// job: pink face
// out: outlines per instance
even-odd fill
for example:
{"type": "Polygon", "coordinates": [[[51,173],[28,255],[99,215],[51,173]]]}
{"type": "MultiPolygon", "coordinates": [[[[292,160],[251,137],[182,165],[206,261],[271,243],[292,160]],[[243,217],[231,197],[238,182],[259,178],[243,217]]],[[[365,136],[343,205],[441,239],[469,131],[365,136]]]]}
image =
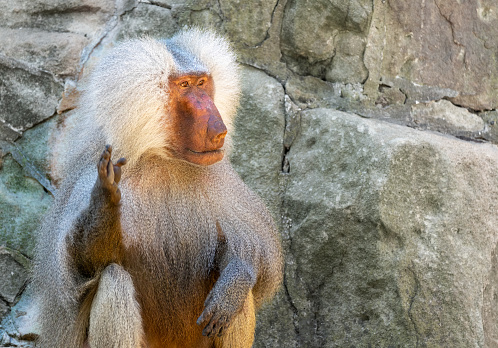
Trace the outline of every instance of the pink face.
{"type": "Polygon", "coordinates": [[[180,158],[194,164],[207,166],[215,163],[221,160],[225,154],[222,148],[224,144],[224,139],[227,133],[226,127],[213,101],[214,95],[214,84],[212,79],[209,75],[203,74],[197,75],[186,75],[170,78],[169,83],[170,113],[173,120],[173,132],[177,135],[175,153],[180,158]]]}

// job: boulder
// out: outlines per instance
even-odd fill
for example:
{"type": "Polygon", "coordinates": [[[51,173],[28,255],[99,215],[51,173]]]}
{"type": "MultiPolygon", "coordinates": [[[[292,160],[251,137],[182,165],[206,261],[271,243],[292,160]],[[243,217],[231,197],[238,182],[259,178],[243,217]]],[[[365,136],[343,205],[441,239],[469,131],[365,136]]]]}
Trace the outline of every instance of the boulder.
{"type": "Polygon", "coordinates": [[[436,130],[442,133],[453,133],[453,134],[461,132],[483,132],[485,128],[485,121],[480,117],[471,113],[466,109],[456,106],[447,100],[441,100],[422,103],[412,105],[411,110],[412,121],[422,127],[426,127],[427,129],[436,130]]]}
{"type": "Polygon", "coordinates": [[[278,187],[280,178],[279,177],[282,168],[283,150],[283,140],[285,124],[284,93],[283,86],[273,78],[256,69],[247,67],[242,70],[242,80],[246,81],[242,86],[242,100],[236,119],[233,152],[230,157],[232,164],[241,177],[252,189],[263,197],[277,219],[281,201],[279,195],[278,187]]]}
{"type": "MultiPolygon", "coordinates": [[[[2,246],[0,246],[0,269],[2,276],[0,279],[0,294],[1,298],[6,300],[8,303],[12,304],[16,301],[17,296],[21,294],[22,290],[26,283],[28,276],[29,261],[23,256],[20,253],[2,246]]],[[[4,306],[3,300],[0,309],[4,306]]]]}
{"type": "Polygon", "coordinates": [[[284,290],[277,301],[283,303],[277,311],[263,314],[269,319],[259,325],[258,346],[265,346],[264,342],[278,342],[275,346],[339,347],[352,346],[399,346],[482,347],[496,341],[497,304],[496,251],[498,239],[498,219],[496,215],[498,191],[498,149],[492,145],[471,143],[444,136],[419,131],[328,109],[302,111],[300,131],[288,153],[290,168],[282,194],[283,237],[287,246],[284,290]]]}
{"type": "Polygon", "coordinates": [[[268,37],[268,32],[272,23],[273,17],[273,12],[278,2],[275,0],[234,0],[224,1],[219,1],[221,14],[225,23],[225,28],[237,45],[249,47],[261,45],[268,37]]]}
{"type": "Polygon", "coordinates": [[[55,128],[55,118],[25,132],[24,137],[14,144],[0,142],[4,150],[9,154],[4,157],[0,172],[0,231],[0,245],[6,245],[23,253],[28,256],[32,256],[35,242],[34,233],[46,210],[52,205],[55,189],[50,180],[48,141],[51,130],[55,128]]]}
{"type": "MultiPolygon", "coordinates": [[[[2,106],[0,109],[0,119],[7,128],[20,134],[24,131],[49,118],[55,114],[59,98],[62,91],[62,86],[58,83],[48,73],[30,70],[30,68],[22,64],[11,65],[10,62],[3,62],[0,56],[0,73],[2,77],[0,81],[0,88],[2,91],[2,106]]],[[[14,140],[9,133],[5,133],[0,140],[14,140]]]]}
{"type": "MultiPolygon", "coordinates": [[[[281,31],[281,47],[284,59],[290,68],[298,74],[308,74],[323,78],[327,69],[332,70],[327,73],[327,80],[341,81],[345,79],[344,75],[339,77],[338,67],[343,66],[349,71],[362,68],[362,72],[357,72],[362,76],[354,76],[354,80],[365,78],[366,70],[361,60],[365,44],[361,38],[367,30],[373,8],[371,2],[363,0],[357,1],[322,0],[312,1],[289,0],[286,4],[281,31]],[[348,31],[360,36],[359,42],[360,46],[358,59],[347,59],[348,54],[347,42],[344,42],[341,32],[348,31]],[[340,58],[328,68],[332,60],[337,54],[340,58]]],[[[352,43],[356,46],[357,42],[352,43]]]]}
{"type": "Polygon", "coordinates": [[[371,94],[383,77],[393,78],[401,77],[414,82],[419,85],[453,89],[460,93],[452,99],[455,104],[478,110],[496,109],[498,105],[498,97],[495,92],[498,69],[496,62],[496,49],[498,45],[498,4],[493,0],[477,1],[441,1],[413,2],[398,0],[374,0],[375,11],[372,18],[365,55],[365,64],[370,73],[369,81],[372,87],[371,94]]]}
{"type": "Polygon", "coordinates": [[[31,347],[34,340],[39,336],[40,330],[36,320],[37,312],[37,307],[31,296],[32,289],[28,287],[28,290],[24,292],[22,297],[18,303],[14,306],[12,308],[9,314],[1,323],[2,326],[9,337],[22,342],[22,346],[20,342],[19,344],[23,347],[31,347]]]}

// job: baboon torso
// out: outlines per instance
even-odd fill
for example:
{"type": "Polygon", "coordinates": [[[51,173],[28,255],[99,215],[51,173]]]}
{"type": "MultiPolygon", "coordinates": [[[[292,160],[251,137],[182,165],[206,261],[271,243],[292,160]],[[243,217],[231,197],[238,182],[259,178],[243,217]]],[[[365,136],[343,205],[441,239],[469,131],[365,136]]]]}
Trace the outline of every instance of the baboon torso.
{"type": "Polygon", "coordinates": [[[162,342],[169,342],[168,346],[189,347],[209,347],[212,341],[201,335],[195,321],[203,309],[205,299],[221,272],[216,266],[217,250],[221,242],[242,241],[246,246],[245,252],[261,254],[257,236],[251,236],[260,227],[252,220],[267,221],[266,229],[272,228],[269,216],[253,216],[266,213],[259,199],[250,192],[227,163],[223,162],[206,168],[195,167],[173,160],[172,167],[147,162],[139,172],[125,173],[120,183],[122,198],[120,209],[124,249],[123,266],[134,279],[138,302],[142,310],[144,330],[148,339],[157,340],[148,342],[150,347],[163,347],[162,342]],[[157,185],[161,185],[161,190],[156,190],[157,185]],[[221,227],[222,235],[216,225],[221,227]],[[134,197],[133,201],[125,198],[134,197]],[[203,182],[207,185],[198,185],[203,182]],[[231,187],[227,189],[228,182],[231,187]]]}
{"type": "MultiPolygon", "coordinates": [[[[140,201],[127,202],[124,198],[121,206],[122,224],[125,251],[124,268],[128,270],[133,279],[142,279],[138,282],[134,282],[137,293],[137,299],[143,312],[144,330],[147,336],[171,342],[180,341],[189,336],[195,345],[196,340],[204,340],[199,334],[195,322],[202,311],[205,299],[219,274],[218,270],[213,268],[217,243],[216,221],[217,217],[209,213],[199,211],[199,206],[188,205],[188,198],[174,195],[170,190],[163,190],[160,195],[152,193],[141,197],[140,201]],[[203,217],[192,221],[188,216],[203,217]],[[140,235],[133,231],[141,231],[140,235]]],[[[121,185],[123,198],[128,194],[134,195],[133,190],[147,190],[147,185],[164,185],[164,181],[160,183],[141,182],[134,178],[123,178],[121,185]]],[[[203,194],[199,188],[192,187],[186,192],[194,196],[203,194]]]]}

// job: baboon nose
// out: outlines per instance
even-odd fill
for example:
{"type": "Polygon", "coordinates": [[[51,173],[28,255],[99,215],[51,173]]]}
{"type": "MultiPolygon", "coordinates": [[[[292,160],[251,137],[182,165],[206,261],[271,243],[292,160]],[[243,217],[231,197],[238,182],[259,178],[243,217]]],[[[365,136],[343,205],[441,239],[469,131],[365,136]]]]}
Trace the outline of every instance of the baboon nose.
{"type": "Polygon", "coordinates": [[[224,143],[224,139],[227,133],[227,130],[225,124],[220,120],[216,121],[216,123],[215,121],[210,130],[211,130],[211,143],[218,149],[222,147],[224,143]]]}

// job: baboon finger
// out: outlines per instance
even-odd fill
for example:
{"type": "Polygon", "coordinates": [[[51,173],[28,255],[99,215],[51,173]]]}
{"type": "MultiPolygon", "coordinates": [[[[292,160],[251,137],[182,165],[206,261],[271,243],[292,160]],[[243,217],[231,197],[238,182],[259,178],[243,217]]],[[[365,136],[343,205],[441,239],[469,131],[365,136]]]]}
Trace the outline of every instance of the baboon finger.
{"type": "Polygon", "coordinates": [[[203,330],[202,333],[205,336],[209,337],[213,337],[215,333],[215,329],[217,322],[213,317],[203,330]]]}
{"type": "Polygon", "coordinates": [[[114,182],[119,183],[119,182],[121,178],[121,168],[118,166],[114,165],[113,167],[114,173],[114,182]]]}
{"type": "Polygon", "coordinates": [[[120,201],[121,197],[121,193],[118,187],[116,190],[116,191],[112,197],[112,200],[116,203],[118,203],[120,201]]]}
{"type": "Polygon", "coordinates": [[[127,162],[125,158],[120,158],[114,165],[114,180],[117,184],[120,181],[122,172],[121,167],[122,166],[126,164],[126,162],[127,162]]]}
{"type": "Polygon", "coordinates": [[[111,152],[110,152],[106,149],[105,151],[104,149],[102,156],[104,159],[109,160],[111,157],[111,152]]]}
{"type": "Polygon", "coordinates": [[[206,308],[210,305],[209,304],[214,296],[214,287],[209,293],[205,300],[204,305],[206,308]]]}
{"type": "Polygon", "coordinates": [[[105,158],[104,153],[97,166],[98,166],[98,173],[100,178],[102,179],[106,179],[107,177],[107,168],[109,160],[105,158]]]}
{"type": "Polygon", "coordinates": [[[119,166],[120,167],[126,164],[127,162],[126,158],[121,158],[116,162],[115,166],[119,166]]]}
{"type": "Polygon", "coordinates": [[[205,308],[201,315],[200,316],[197,321],[197,325],[203,326],[204,325],[212,318],[214,310],[212,307],[208,307],[210,308],[205,308]]]}
{"type": "Polygon", "coordinates": [[[114,168],[111,160],[109,160],[107,164],[107,177],[109,180],[110,181],[114,182],[114,168]]]}

